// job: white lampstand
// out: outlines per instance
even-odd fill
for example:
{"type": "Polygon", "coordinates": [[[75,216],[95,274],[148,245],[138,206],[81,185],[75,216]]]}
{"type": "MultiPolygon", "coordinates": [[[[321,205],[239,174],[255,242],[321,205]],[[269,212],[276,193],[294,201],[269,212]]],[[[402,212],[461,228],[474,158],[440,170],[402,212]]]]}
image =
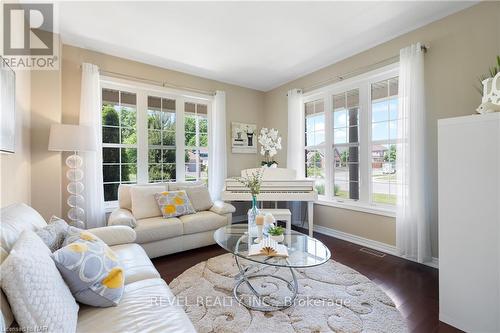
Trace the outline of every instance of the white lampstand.
{"type": "Polygon", "coordinates": [[[66,175],[68,181],[67,190],[69,194],[67,201],[67,205],[71,207],[68,212],[68,217],[74,226],[81,228],[85,228],[85,221],[84,223],[85,212],[83,208],[85,201],[83,196],[84,186],[82,182],[84,175],[83,171],[81,169],[83,162],[82,158],[79,156],[77,151],[74,151],[74,153],[66,158],[66,165],[68,168],[66,175]]]}
{"type": "Polygon", "coordinates": [[[84,175],[82,168],[83,160],[79,153],[83,151],[96,151],[96,145],[91,128],[85,126],[61,124],[53,124],[50,129],[49,146],[48,150],[55,151],[70,151],[74,153],[66,158],[66,165],[69,169],[65,172],[68,180],[67,190],[69,194],[67,199],[67,203],[70,208],[68,212],[68,217],[70,224],[80,228],[86,228],[85,210],[84,209],[85,205],[84,192],[85,188],[83,183],[84,175]]]}

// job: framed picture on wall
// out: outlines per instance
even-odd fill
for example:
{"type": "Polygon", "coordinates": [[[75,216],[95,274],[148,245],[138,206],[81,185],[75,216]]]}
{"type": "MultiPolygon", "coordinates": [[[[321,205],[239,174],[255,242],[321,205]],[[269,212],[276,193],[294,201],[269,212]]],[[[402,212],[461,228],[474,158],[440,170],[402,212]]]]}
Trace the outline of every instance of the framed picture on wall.
{"type": "Polygon", "coordinates": [[[232,122],[232,153],[242,153],[257,154],[257,124],[246,124],[244,123],[232,122]]]}
{"type": "Polygon", "coordinates": [[[15,73],[7,64],[4,58],[0,57],[0,152],[15,153],[15,78],[15,73]]]}

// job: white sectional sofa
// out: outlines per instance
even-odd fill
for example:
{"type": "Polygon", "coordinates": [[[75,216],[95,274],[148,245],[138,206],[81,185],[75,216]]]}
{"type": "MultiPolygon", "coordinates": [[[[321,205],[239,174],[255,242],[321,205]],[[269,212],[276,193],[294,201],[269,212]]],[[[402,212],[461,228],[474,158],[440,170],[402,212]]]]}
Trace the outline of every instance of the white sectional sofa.
{"type": "MultiPolygon", "coordinates": [[[[80,305],[76,332],[86,333],[103,332],[164,332],[187,333],[195,332],[194,327],[183,310],[182,306],[177,305],[168,286],[155,268],[142,247],[134,243],[136,239],[136,232],[128,226],[112,226],[92,229],[88,230],[103,240],[121,259],[125,274],[125,290],[122,298],[116,307],[102,308],[80,305]]],[[[1,261],[5,260],[20,234],[25,230],[35,230],[46,225],[45,220],[32,208],[24,204],[16,204],[1,209],[1,261]]],[[[14,319],[5,295],[2,291],[1,296],[1,310],[4,321],[5,327],[10,327],[14,319]]],[[[1,332],[4,328],[0,327],[1,332]]]]}
{"type": "Polygon", "coordinates": [[[156,257],[200,247],[207,246],[215,243],[213,236],[214,231],[224,225],[231,224],[232,214],[235,210],[234,206],[220,201],[215,202],[204,211],[199,211],[195,214],[185,215],[178,218],[170,218],[166,219],[162,217],[155,200],[153,194],[161,189],[165,191],[181,189],[191,186],[201,186],[200,182],[188,182],[184,183],[169,183],[138,185],[127,185],[123,184],[119,186],[118,195],[119,208],[112,212],[108,221],[108,225],[124,225],[132,227],[137,235],[136,242],[142,246],[150,258],[156,257]],[[137,188],[134,193],[133,187],[151,190],[146,193],[137,194],[137,188]]]}

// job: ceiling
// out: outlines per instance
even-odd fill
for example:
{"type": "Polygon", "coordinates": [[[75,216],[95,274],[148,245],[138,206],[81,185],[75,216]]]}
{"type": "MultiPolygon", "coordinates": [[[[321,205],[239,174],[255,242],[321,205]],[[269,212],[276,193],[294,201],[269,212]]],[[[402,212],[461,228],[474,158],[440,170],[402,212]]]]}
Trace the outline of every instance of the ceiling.
{"type": "Polygon", "coordinates": [[[379,44],[424,25],[470,6],[475,3],[454,1],[372,2],[67,2],[59,3],[59,27],[63,43],[81,47],[240,86],[266,91],[379,44]]]}

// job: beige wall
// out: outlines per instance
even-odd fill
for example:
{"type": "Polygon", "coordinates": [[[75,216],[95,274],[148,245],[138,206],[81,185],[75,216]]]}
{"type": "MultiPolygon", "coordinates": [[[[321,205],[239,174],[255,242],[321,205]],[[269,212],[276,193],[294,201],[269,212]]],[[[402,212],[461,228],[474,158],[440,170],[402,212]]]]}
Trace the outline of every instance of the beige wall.
{"type": "Polygon", "coordinates": [[[31,204],[45,219],[49,219],[53,215],[62,216],[61,201],[61,192],[66,190],[62,188],[61,179],[62,179],[61,152],[56,152],[48,151],[48,142],[51,124],[61,122],[61,70],[56,71],[34,71],[32,75],[31,96],[32,104],[31,127],[31,204]]]}
{"type": "Polygon", "coordinates": [[[30,203],[31,184],[30,149],[30,129],[31,125],[30,121],[31,95],[31,71],[16,71],[16,127],[15,150],[15,154],[0,153],[1,186],[0,203],[0,208],[18,202],[30,203]]]}
{"type": "MultiPolygon", "coordinates": [[[[287,115],[286,91],[292,88],[304,88],[367,65],[376,63],[397,55],[401,48],[419,41],[430,44],[430,49],[425,58],[425,74],[429,135],[429,151],[432,170],[430,178],[431,190],[428,194],[432,202],[432,239],[433,255],[438,257],[437,234],[437,119],[472,114],[480,101],[480,95],[474,89],[479,75],[487,71],[488,66],[494,65],[496,55],[500,53],[500,2],[485,2],[440,20],[354,56],[293,81],[266,93],[265,98],[265,110],[263,122],[268,126],[277,127],[284,136],[286,145],[287,115]]],[[[332,228],[389,244],[395,244],[395,226],[394,219],[329,207],[316,207],[316,224],[332,228]]],[[[286,163],[286,152],[282,150],[277,160],[286,163]]]]}
{"type": "MultiPolygon", "coordinates": [[[[199,89],[209,91],[224,90],[226,94],[227,128],[228,176],[239,175],[240,169],[255,167],[260,159],[257,154],[232,154],[230,146],[230,125],[232,121],[240,122],[255,123],[260,127],[262,123],[264,108],[264,93],[254,90],[223,83],[186,74],[149,65],[72,46],[64,45],[62,57],[62,122],[78,124],[79,115],[81,71],[80,67],[82,62],[88,62],[99,66],[102,70],[115,72],[156,81],[165,81],[174,85],[199,89]]],[[[63,210],[66,211],[66,197],[64,192],[63,199],[63,210]]],[[[65,186],[65,177],[63,177],[63,186],[65,186]]]]}

